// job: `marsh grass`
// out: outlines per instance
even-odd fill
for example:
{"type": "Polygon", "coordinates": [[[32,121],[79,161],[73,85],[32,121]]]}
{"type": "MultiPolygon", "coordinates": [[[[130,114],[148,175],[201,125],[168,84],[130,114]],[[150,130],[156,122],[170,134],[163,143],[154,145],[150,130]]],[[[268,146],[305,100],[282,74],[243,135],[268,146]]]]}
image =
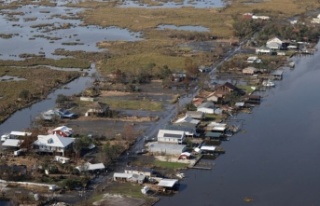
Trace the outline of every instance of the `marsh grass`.
{"type": "Polygon", "coordinates": [[[23,68],[1,67],[0,65],[0,76],[6,75],[19,77],[27,80],[19,81],[0,81],[1,94],[4,97],[0,99],[0,122],[2,121],[15,111],[22,108],[38,99],[45,97],[52,89],[75,78],[81,74],[78,72],[72,72],[60,71],[48,69],[44,67],[38,68],[23,68]],[[28,99],[21,99],[21,92],[24,90],[28,91],[28,99]]]}

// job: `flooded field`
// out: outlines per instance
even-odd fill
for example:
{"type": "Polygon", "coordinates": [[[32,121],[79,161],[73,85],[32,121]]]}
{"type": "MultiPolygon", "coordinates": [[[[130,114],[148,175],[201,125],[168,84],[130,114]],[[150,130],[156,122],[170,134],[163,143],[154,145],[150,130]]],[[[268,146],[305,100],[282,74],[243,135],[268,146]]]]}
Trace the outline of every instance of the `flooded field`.
{"type": "Polygon", "coordinates": [[[110,27],[104,28],[97,26],[83,26],[81,21],[76,15],[83,10],[78,8],[69,8],[62,5],[53,7],[33,5],[28,5],[14,10],[1,10],[0,23],[1,30],[0,35],[0,58],[17,60],[29,55],[36,56],[40,56],[48,58],[61,58],[61,56],[54,55],[55,49],[63,49],[73,51],[82,51],[91,52],[102,51],[97,47],[97,43],[101,41],[135,41],[143,39],[141,33],[137,32],[131,32],[126,29],[115,27],[110,27]]]}

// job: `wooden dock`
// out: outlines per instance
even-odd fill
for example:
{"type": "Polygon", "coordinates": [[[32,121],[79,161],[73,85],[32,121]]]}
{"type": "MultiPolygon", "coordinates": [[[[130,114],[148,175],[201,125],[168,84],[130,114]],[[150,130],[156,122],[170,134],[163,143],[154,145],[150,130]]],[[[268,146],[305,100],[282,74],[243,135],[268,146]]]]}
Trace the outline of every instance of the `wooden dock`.
{"type": "Polygon", "coordinates": [[[193,164],[188,167],[191,169],[207,170],[211,170],[213,168],[214,164],[215,163],[201,163],[201,161],[204,156],[202,155],[200,155],[193,164]]]}

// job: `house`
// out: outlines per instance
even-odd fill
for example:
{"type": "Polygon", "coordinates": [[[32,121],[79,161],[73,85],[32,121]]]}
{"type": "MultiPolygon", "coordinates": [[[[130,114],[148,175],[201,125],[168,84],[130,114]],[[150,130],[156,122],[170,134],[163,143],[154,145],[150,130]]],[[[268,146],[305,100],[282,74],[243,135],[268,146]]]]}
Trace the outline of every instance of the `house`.
{"type": "Polygon", "coordinates": [[[245,103],[250,104],[260,104],[261,100],[261,96],[257,95],[249,95],[244,98],[245,99],[245,103]]]}
{"type": "Polygon", "coordinates": [[[207,96],[206,100],[209,102],[214,102],[215,103],[219,102],[219,100],[221,97],[217,94],[214,92],[212,93],[211,93],[207,96]]]}
{"type": "Polygon", "coordinates": [[[185,122],[190,123],[196,125],[198,125],[200,122],[200,120],[197,120],[187,115],[183,116],[185,117],[180,118],[173,123],[183,123],[185,122]]]}
{"type": "Polygon", "coordinates": [[[200,112],[207,114],[214,114],[215,108],[214,103],[210,101],[208,101],[203,103],[197,107],[197,111],[200,112]]]}
{"type": "Polygon", "coordinates": [[[256,73],[257,71],[258,70],[254,67],[247,67],[243,69],[242,72],[244,74],[248,74],[252,75],[256,73]]]}
{"type": "Polygon", "coordinates": [[[130,178],[132,177],[132,174],[126,173],[114,173],[113,176],[113,180],[116,181],[121,181],[125,182],[130,178]]]}
{"type": "Polygon", "coordinates": [[[144,175],[140,174],[141,175],[137,174],[123,173],[114,173],[113,178],[114,181],[131,182],[140,183],[138,184],[143,184],[146,178],[144,175]]]}
{"type": "Polygon", "coordinates": [[[185,136],[190,136],[195,137],[193,136],[198,136],[197,132],[196,131],[196,126],[194,124],[188,123],[173,123],[175,124],[170,124],[166,125],[164,129],[170,130],[183,131],[185,132],[185,136]]]}
{"type": "Polygon", "coordinates": [[[282,48],[282,43],[283,43],[279,38],[275,37],[276,38],[273,38],[267,41],[266,46],[268,48],[274,50],[278,50],[282,48]]]}
{"type": "Polygon", "coordinates": [[[255,53],[258,54],[271,54],[271,52],[272,54],[271,49],[264,47],[259,47],[261,48],[256,48],[255,53]]]}
{"type": "Polygon", "coordinates": [[[241,96],[245,94],[245,92],[234,85],[228,82],[224,83],[224,84],[219,86],[215,89],[216,93],[225,94],[233,93],[238,96],[241,96]]]}
{"type": "Polygon", "coordinates": [[[97,163],[93,164],[89,162],[85,163],[85,164],[81,166],[78,166],[75,168],[81,172],[90,171],[88,172],[104,171],[105,169],[105,165],[102,163],[97,163]]]}
{"type": "Polygon", "coordinates": [[[185,151],[186,149],[186,145],[180,144],[160,143],[162,142],[150,142],[145,145],[149,148],[148,149],[149,153],[156,153],[170,155],[179,155],[185,151]]]}
{"type": "Polygon", "coordinates": [[[223,133],[225,132],[227,128],[227,124],[223,123],[212,122],[208,124],[206,128],[207,131],[218,132],[223,133]]]}
{"type": "Polygon", "coordinates": [[[194,119],[198,120],[202,120],[204,117],[204,113],[199,111],[188,111],[187,110],[186,115],[189,116],[194,119]]]}
{"type": "Polygon", "coordinates": [[[10,133],[3,134],[1,137],[1,142],[5,141],[7,139],[23,139],[23,138],[31,136],[33,134],[30,132],[15,131],[11,131],[10,133]]]}
{"type": "Polygon", "coordinates": [[[49,134],[56,134],[63,137],[71,137],[73,133],[73,132],[72,128],[70,128],[66,126],[61,126],[59,127],[58,127],[54,129],[49,131],[49,134]]]}
{"type": "Polygon", "coordinates": [[[205,135],[205,137],[207,137],[211,139],[219,139],[223,137],[223,134],[219,132],[206,132],[205,135]]]}
{"type": "Polygon", "coordinates": [[[125,173],[130,174],[144,175],[146,177],[151,177],[153,173],[153,170],[148,168],[135,167],[131,167],[127,166],[124,171],[125,173]]]}
{"type": "Polygon", "coordinates": [[[172,143],[181,144],[184,142],[185,138],[185,132],[183,131],[172,130],[160,129],[158,133],[157,138],[158,142],[172,143]]]}
{"type": "Polygon", "coordinates": [[[197,107],[202,104],[205,100],[206,99],[199,97],[195,97],[197,98],[193,98],[192,102],[195,107],[197,107]]]}
{"type": "Polygon", "coordinates": [[[85,114],[85,116],[105,116],[107,113],[109,109],[109,106],[107,104],[100,102],[95,102],[89,107],[91,107],[85,114]]]}
{"type": "Polygon", "coordinates": [[[63,157],[67,150],[72,149],[72,144],[74,141],[74,139],[72,138],[68,138],[60,136],[56,134],[50,134],[48,135],[38,135],[38,140],[36,140],[33,144],[35,149],[39,152],[58,153],[60,153],[63,157]]]}
{"type": "Polygon", "coordinates": [[[273,79],[276,80],[282,80],[283,76],[283,71],[281,70],[277,70],[271,73],[273,79]]]}

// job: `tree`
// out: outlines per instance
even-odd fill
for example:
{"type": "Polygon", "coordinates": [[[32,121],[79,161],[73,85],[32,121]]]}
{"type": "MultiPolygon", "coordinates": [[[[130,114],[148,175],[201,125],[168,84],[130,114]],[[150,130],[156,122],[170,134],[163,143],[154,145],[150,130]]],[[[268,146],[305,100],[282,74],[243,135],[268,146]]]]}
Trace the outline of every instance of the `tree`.
{"type": "Polygon", "coordinates": [[[21,91],[19,95],[19,99],[20,98],[24,100],[29,100],[31,95],[30,91],[25,89],[21,91]]]}
{"type": "Polygon", "coordinates": [[[102,149],[105,154],[106,154],[106,158],[108,158],[105,160],[110,160],[111,162],[115,160],[118,156],[124,149],[124,146],[120,144],[117,144],[111,145],[109,142],[105,144],[102,149]]]}
{"type": "Polygon", "coordinates": [[[185,60],[185,70],[187,73],[187,75],[192,76],[193,76],[197,75],[199,71],[197,66],[194,64],[193,60],[189,57],[188,56],[185,60]]]}
{"type": "Polygon", "coordinates": [[[92,142],[92,139],[90,137],[86,136],[82,136],[82,137],[76,139],[73,144],[73,149],[76,154],[77,157],[80,157],[81,155],[82,150],[89,147],[89,146],[92,142]]]}

